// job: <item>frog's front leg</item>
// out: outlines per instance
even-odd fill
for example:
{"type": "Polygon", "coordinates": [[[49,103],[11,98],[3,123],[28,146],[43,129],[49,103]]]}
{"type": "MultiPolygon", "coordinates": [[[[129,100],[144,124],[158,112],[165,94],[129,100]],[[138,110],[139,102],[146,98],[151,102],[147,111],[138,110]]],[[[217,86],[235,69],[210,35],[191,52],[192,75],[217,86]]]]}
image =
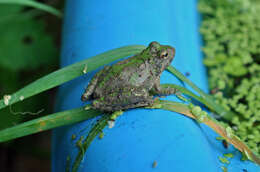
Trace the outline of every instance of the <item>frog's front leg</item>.
{"type": "Polygon", "coordinates": [[[152,105],[154,103],[154,99],[153,96],[149,96],[148,92],[144,89],[138,88],[130,88],[128,89],[124,89],[124,91],[119,91],[106,96],[99,99],[94,100],[92,105],[94,109],[96,109],[107,112],[112,112],[120,110],[124,110],[128,109],[133,108],[148,106],[152,105]]]}
{"type": "Polygon", "coordinates": [[[177,90],[177,89],[169,87],[165,88],[161,87],[160,82],[160,78],[158,78],[155,83],[151,91],[152,93],[152,94],[161,96],[165,96],[173,94],[176,94],[177,90]]]}

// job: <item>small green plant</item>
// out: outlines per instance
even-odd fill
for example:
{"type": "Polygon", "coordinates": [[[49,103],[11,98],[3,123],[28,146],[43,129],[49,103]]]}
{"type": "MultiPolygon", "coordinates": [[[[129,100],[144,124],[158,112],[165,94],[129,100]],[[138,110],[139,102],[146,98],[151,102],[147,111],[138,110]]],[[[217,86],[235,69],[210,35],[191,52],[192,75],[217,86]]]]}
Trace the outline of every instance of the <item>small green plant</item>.
{"type": "Polygon", "coordinates": [[[222,116],[222,119],[230,125],[234,129],[236,134],[253,149],[256,153],[260,154],[260,38],[260,20],[259,16],[260,12],[260,1],[254,0],[199,0],[199,10],[202,14],[203,19],[200,31],[202,33],[204,41],[204,46],[202,49],[205,54],[205,58],[204,62],[208,69],[210,89],[215,98],[217,103],[222,105],[227,110],[234,111],[236,114],[222,116]]]}

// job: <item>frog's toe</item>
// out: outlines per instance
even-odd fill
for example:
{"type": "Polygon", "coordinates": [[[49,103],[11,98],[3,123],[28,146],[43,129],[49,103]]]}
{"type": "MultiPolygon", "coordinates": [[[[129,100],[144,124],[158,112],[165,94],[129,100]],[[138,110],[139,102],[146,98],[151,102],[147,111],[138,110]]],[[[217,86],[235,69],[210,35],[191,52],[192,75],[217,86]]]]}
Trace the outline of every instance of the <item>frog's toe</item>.
{"type": "Polygon", "coordinates": [[[81,97],[81,101],[87,101],[88,100],[86,96],[85,95],[84,93],[81,97]]]}
{"type": "Polygon", "coordinates": [[[125,110],[135,108],[141,107],[150,106],[154,104],[154,100],[156,100],[152,98],[154,97],[146,97],[142,99],[139,97],[138,101],[129,101],[128,103],[124,103],[114,102],[115,103],[110,102],[108,103],[104,101],[97,99],[99,100],[94,100],[92,104],[94,109],[100,110],[104,112],[112,112],[121,110],[125,110]]]}

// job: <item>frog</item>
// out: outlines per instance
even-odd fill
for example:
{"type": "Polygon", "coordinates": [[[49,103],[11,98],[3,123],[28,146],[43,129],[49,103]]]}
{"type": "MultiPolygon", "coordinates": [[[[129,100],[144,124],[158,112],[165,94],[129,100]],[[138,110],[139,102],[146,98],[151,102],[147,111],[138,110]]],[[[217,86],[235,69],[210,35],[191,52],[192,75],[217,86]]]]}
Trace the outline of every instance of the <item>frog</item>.
{"type": "Polygon", "coordinates": [[[169,88],[161,87],[160,82],[160,77],[163,71],[170,65],[174,58],[175,54],[175,48],[168,45],[162,45],[154,40],[141,52],[133,56],[109,66],[105,66],[104,68],[94,75],[81,97],[81,101],[86,101],[93,100],[91,106],[94,109],[109,113],[124,110],[141,107],[152,106],[157,98],[155,96],[165,96],[177,93],[174,88],[169,88]]]}

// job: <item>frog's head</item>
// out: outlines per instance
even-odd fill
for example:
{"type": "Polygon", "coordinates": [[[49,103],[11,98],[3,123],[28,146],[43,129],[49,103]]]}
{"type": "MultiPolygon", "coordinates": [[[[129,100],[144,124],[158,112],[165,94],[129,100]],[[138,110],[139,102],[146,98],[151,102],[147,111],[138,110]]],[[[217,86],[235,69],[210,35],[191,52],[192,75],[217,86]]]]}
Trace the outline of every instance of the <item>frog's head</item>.
{"type": "Polygon", "coordinates": [[[161,45],[157,42],[154,41],[149,44],[148,48],[147,48],[151,56],[151,58],[150,60],[155,64],[157,69],[160,69],[160,73],[166,69],[171,63],[175,55],[175,49],[173,47],[166,45],[161,45]]]}

